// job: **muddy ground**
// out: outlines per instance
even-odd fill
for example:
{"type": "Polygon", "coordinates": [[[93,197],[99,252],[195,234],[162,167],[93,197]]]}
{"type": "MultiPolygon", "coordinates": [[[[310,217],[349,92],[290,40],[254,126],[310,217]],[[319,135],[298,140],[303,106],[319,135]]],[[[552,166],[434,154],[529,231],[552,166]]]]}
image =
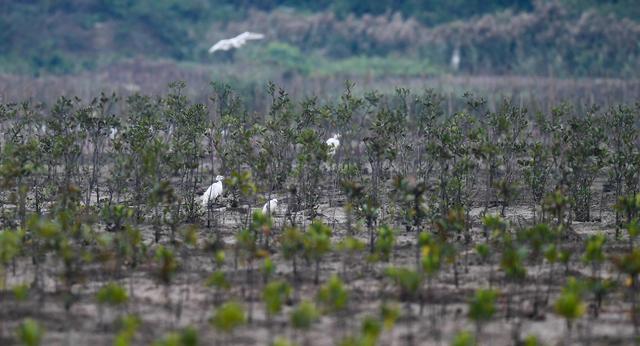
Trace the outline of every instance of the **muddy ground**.
{"type": "MultiPolygon", "coordinates": [[[[31,317],[39,321],[46,330],[44,345],[112,345],[119,326],[116,319],[125,314],[137,314],[143,322],[132,344],[147,345],[170,332],[189,325],[197,328],[202,345],[267,345],[274,337],[281,336],[304,345],[335,345],[345,336],[356,333],[364,316],[377,316],[382,302],[394,302],[403,312],[394,329],[383,331],[379,345],[448,345],[459,330],[474,331],[474,326],[467,317],[467,304],[475,289],[489,287],[489,271],[494,271],[494,285],[504,277],[495,263],[492,268],[481,263],[473,251],[474,242],[482,240],[479,214],[483,210],[478,207],[471,211],[473,241],[468,245],[461,244],[459,286],[455,286],[452,266],[445,266],[435,281],[430,295],[425,297],[425,308],[420,312],[418,302],[399,303],[397,289],[383,276],[384,268],[390,265],[412,267],[414,263],[414,234],[408,234],[398,225],[397,244],[390,263],[368,263],[365,253],[352,260],[345,268],[342,255],[334,251],[321,263],[321,282],[334,274],[340,275],[347,285],[350,297],[347,311],[340,316],[324,315],[307,334],[293,331],[288,322],[289,313],[299,300],[315,298],[318,287],[313,282],[313,266],[302,263],[297,292],[274,321],[267,321],[261,295],[263,285],[258,268],[253,286],[246,285],[246,267],[241,263],[235,272],[232,245],[241,215],[229,209],[217,215],[217,225],[209,229],[203,223],[199,230],[199,249],[182,249],[179,256],[180,270],[169,289],[158,282],[152,263],[143,263],[135,270],[128,269],[117,274],[107,274],[97,267],[85,268],[84,279],[73,286],[74,302],[68,312],[64,309],[65,299],[56,286],[61,271],[60,264],[49,262],[45,269],[44,292],[31,292],[28,301],[16,302],[8,292],[0,299],[1,346],[16,344],[14,330],[24,318],[31,317]],[[214,300],[222,301],[230,298],[241,301],[251,313],[251,321],[230,335],[221,335],[207,322],[215,310],[214,300]],[[227,292],[215,294],[214,290],[205,286],[206,279],[214,270],[211,252],[202,249],[215,232],[220,232],[226,247],[226,261],[223,268],[233,287],[227,292]],[[95,297],[96,290],[114,278],[130,292],[129,302],[122,308],[98,308],[95,297]]],[[[496,316],[483,329],[480,345],[510,345],[531,335],[536,336],[546,346],[566,343],[566,322],[553,312],[553,302],[566,280],[567,275],[587,278],[591,270],[579,260],[587,236],[600,232],[605,232],[607,253],[612,254],[627,244],[624,238],[616,239],[610,207],[601,212],[594,205],[598,221],[590,223],[572,223],[576,236],[566,240],[564,246],[575,250],[568,273],[556,265],[551,279],[550,300],[535,310],[534,294],[537,290],[546,290],[550,267],[527,264],[527,280],[523,285],[501,284],[496,316]]],[[[600,345],[633,345],[633,330],[630,318],[630,305],[622,290],[617,290],[607,297],[597,318],[588,312],[576,324],[572,334],[571,344],[600,345]]],[[[336,244],[345,234],[345,217],[340,201],[322,204],[319,210],[325,222],[334,227],[333,240],[336,244]]],[[[33,281],[33,265],[24,259],[8,274],[8,287],[33,281]]],[[[515,225],[527,225],[532,219],[532,210],[528,204],[507,208],[507,219],[515,225]]],[[[276,278],[292,279],[292,266],[277,252],[271,256],[276,268],[276,278]]],[[[281,203],[275,217],[276,230],[282,226],[286,205],[281,203]]],[[[608,262],[602,269],[602,276],[618,279],[616,270],[608,262]]],[[[149,227],[144,227],[144,242],[153,247],[153,236],[149,227]]],[[[499,209],[491,209],[489,213],[498,213],[499,209]]],[[[366,241],[364,231],[360,236],[366,241]]]]}

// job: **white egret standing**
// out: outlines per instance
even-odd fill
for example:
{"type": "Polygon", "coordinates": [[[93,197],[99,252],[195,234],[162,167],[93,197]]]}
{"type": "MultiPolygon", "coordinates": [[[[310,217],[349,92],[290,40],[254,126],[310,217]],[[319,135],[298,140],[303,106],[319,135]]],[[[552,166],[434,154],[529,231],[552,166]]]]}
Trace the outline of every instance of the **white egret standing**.
{"type": "Polygon", "coordinates": [[[340,140],[338,139],[342,136],[339,134],[334,134],[333,137],[329,138],[326,142],[326,143],[329,147],[329,154],[330,156],[334,156],[336,152],[336,151],[340,144],[340,140]]]}
{"type": "Polygon", "coordinates": [[[218,197],[222,195],[223,191],[223,186],[222,181],[225,177],[218,175],[216,178],[216,182],[211,185],[201,197],[203,207],[207,207],[210,202],[215,201],[218,197]]]}
{"type": "Polygon", "coordinates": [[[220,40],[215,44],[208,50],[211,54],[217,51],[227,51],[235,48],[239,48],[246,44],[247,41],[252,40],[259,40],[264,38],[264,35],[259,33],[245,32],[240,34],[235,37],[227,39],[220,40]]]}
{"type": "Polygon", "coordinates": [[[271,215],[276,212],[275,211],[277,207],[278,203],[278,200],[274,198],[265,203],[262,209],[262,213],[265,215],[271,215]]]}
{"type": "Polygon", "coordinates": [[[457,71],[459,68],[459,67],[461,60],[460,51],[458,47],[456,47],[453,52],[452,54],[451,61],[451,67],[453,71],[457,71]]]}

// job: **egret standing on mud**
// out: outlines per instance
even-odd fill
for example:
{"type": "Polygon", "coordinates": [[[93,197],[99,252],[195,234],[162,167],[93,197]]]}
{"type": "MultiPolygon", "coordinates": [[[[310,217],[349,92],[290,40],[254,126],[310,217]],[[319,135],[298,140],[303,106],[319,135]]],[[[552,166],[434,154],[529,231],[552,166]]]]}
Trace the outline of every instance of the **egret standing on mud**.
{"type": "Polygon", "coordinates": [[[265,215],[272,215],[275,211],[277,207],[278,203],[278,200],[274,198],[265,203],[262,209],[262,213],[265,215]]]}
{"type": "Polygon", "coordinates": [[[216,178],[216,182],[211,185],[201,197],[203,207],[207,207],[210,202],[215,202],[219,196],[221,196],[223,192],[223,186],[222,181],[225,177],[218,175],[216,178]]]}
{"type": "Polygon", "coordinates": [[[326,143],[329,147],[329,154],[330,156],[334,156],[338,147],[339,147],[340,143],[339,138],[342,136],[339,134],[334,134],[333,137],[329,138],[326,142],[326,143]]]}
{"type": "Polygon", "coordinates": [[[247,40],[259,40],[264,38],[264,35],[259,33],[245,32],[240,34],[235,37],[227,39],[220,40],[215,44],[208,50],[211,54],[217,51],[227,51],[235,48],[239,48],[246,44],[247,40]]]}

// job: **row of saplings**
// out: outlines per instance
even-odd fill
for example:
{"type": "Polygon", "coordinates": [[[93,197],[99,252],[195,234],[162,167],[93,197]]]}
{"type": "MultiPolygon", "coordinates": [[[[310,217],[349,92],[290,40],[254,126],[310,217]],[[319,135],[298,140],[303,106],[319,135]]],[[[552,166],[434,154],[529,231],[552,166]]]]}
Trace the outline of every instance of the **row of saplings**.
{"type": "MultiPolygon", "coordinates": [[[[528,110],[505,100],[496,111],[489,111],[486,100],[468,94],[465,107],[454,113],[444,112],[443,97],[430,90],[416,95],[401,87],[394,95],[386,96],[374,91],[359,97],[353,93],[349,83],[339,101],[322,104],[316,98],[297,102],[271,84],[268,89],[272,102],[266,114],[252,114],[230,88],[214,89],[213,104],[193,103],[185,96],[183,83],[173,83],[168,94],[157,98],[135,94],[122,102],[115,96],[102,95],[88,103],[63,97],[49,108],[29,103],[0,105],[0,147],[2,151],[0,177],[9,197],[0,206],[3,226],[24,225],[27,209],[44,212],[59,196],[60,189],[77,189],[83,205],[103,208],[121,204],[134,207],[136,217],[153,223],[159,241],[161,223],[170,223],[172,235],[180,224],[195,222],[199,215],[198,200],[206,205],[220,194],[222,175],[249,170],[268,203],[277,192],[289,191],[291,209],[317,211],[326,187],[342,180],[356,181],[365,187],[374,207],[384,204],[386,182],[393,176],[416,176],[418,180],[431,183],[430,199],[442,215],[451,207],[463,207],[468,212],[472,204],[481,202],[485,210],[496,203],[502,207],[502,215],[521,197],[529,197],[534,210],[538,208],[544,195],[555,187],[563,188],[572,200],[573,218],[578,221],[592,221],[590,209],[595,199],[594,181],[606,171],[610,176],[608,186],[616,198],[637,193],[640,179],[640,153],[637,148],[639,107],[618,106],[601,113],[598,108],[581,115],[566,105],[560,105],[547,114],[529,115],[528,110]]],[[[228,190],[236,194],[241,187],[229,180],[228,190]]]]}
{"type": "MultiPolygon", "coordinates": [[[[335,243],[329,226],[318,220],[311,223],[304,232],[294,227],[286,227],[270,244],[268,239],[274,232],[271,216],[255,212],[250,224],[237,233],[235,244],[226,249],[214,240],[200,240],[195,227],[184,227],[175,242],[150,248],[142,240],[141,231],[131,223],[125,223],[119,233],[95,232],[92,219],[79,210],[61,209],[53,211],[54,218],[30,217],[25,227],[0,232],[0,286],[5,295],[11,290],[14,301],[3,301],[4,308],[11,306],[12,311],[29,308],[28,299],[46,299],[43,288],[43,266],[60,263],[56,287],[62,295],[65,313],[70,314],[71,306],[80,299],[80,293],[72,287],[81,283],[84,273],[97,266],[102,284],[94,296],[100,308],[99,326],[115,323],[118,330],[114,338],[114,345],[128,345],[134,343],[143,323],[140,317],[127,313],[127,305],[135,303],[135,285],[131,282],[127,288],[123,277],[137,269],[151,268],[156,279],[163,285],[174,322],[180,321],[183,303],[190,297],[181,290],[175,295],[176,274],[191,270],[190,256],[199,253],[211,258],[214,270],[204,282],[211,292],[202,308],[202,319],[207,319],[217,332],[216,341],[232,344],[235,330],[247,323],[253,323],[253,297],[260,295],[266,316],[269,343],[274,345],[309,344],[309,332],[323,315],[333,316],[339,331],[334,342],[344,345],[373,345],[393,337],[393,326],[400,317],[408,324],[406,339],[415,344],[416,328],[426,321],[428,328],[437,338],[441,314],[433,298],[439,284],[453,275],[456,288],[466,272],[458,267],[470,265],[462,243],[454,241],[466,230],[464,213],[454,209],[438,220],[432,232],[417,233],[415,265],[393,266],[396,231],[387,226],[377,227],[374,246],[370,249],[358,238],[349,236],[335,243]],[[356,311],[349,300],[349,284],[362,264],[369,271],[382,273],[386,279],[380,290],[391,289],[405,308],[384,299],[377,313],[364,316],[359,326],[350,318],[356,311]],[[314,284],[320,285],[314,298],[301,298],[299,288],[306,275],[297,269],[300,262],[314,267],[314,284]],[[6,283],[30,256],[35,281],[6,287],[6,283]],[[322,263],[331,252],[340,254],[342,269],[320,284],[322,263]],[[290,276],[278,277],[272,255],[275,251],[291,263],[293,270],[290,276]],[[283,337],[282,322],[286,315],[294,333],[287,339],[283,337]],[[240,293],[231,289],[238,285],[243,287],[240,293]],[[233,262],[227,260],[229,251],[233,254],[233,262]],[[285,314],[283,307],[293,304],[285,314]]],[[[564,222],[567,199],[556,193],[545,200],[545,211],[554,216],[552,224],[542,224],[515,231],[498,215],[486,215],[483,220],[485,238],[474,246],[475,255],[490,271],[486,288],[477,289],[469,299],[467,316],[475,323],[475,332],[460,331],[451,341],[453,345],[472,345],[483,340],[483,326],[494,318],[501,301],[506,319],[515,316],[514,306],[527,278],[535,282],[533,315],[543,313],[551,298],[554,273],[564,270],[565,275],[571,272],[572,249],[563,245],[562,240],[568,230],[564,222]],[[527,264],[549,267],[548,277],[528,277],[527,264]]],[[[573,326],[585,313],[587,301],[595,322],[607,296],[617,292],[623,294],[631,306],[630,315],[637,339],[639,325],[637,299],[640,269],[640,251],[634,244],[640,230],[640,196],[620,199],[615,208],[624,216],[629,242],[622,253],[607,257],[604,250],[606,239],[603,234],[593,235],[586,240],[580,260],[592,271],[583,279],[568,278],[564,287],[552,303],[555,312],[567,321],[566,343],[571,342],[573,326]],[[618,279],[601,276],[600,269],[609,260],[618,271],[618,279]]],[[[45,332],[42,324],[28,317],[15,330],[16,339],[26,345],[40,345],[45,332]]],[[[198,345],[198,331],[193,328],[185,328],[154,341],[159,345],[198,345]]],[[[532,345],[539,344],[535,336],[522,339],[519,333],[514,333],[514,341],[532,345]]],[[[2,337],[9,337],[8,332],[2,327],[2,337]]]]}
{"type": "MultiPolygon", "coordinates": [[[[467,110],[445,116],[435,94],[411,95],[401,89],[391,101],[374,92],[361,98],[346,91],[339,104],[323,107],[309,100],[298,111],[283,91],[271,90],[274,102],[264,121],[232,106],[236,100],[220,102],[219,118],[212,122],[205,104],[190,104],[178,86],[163,100],[136,95],[128,99],[121,125],[112,110],[116,102],[104,97],[88,106],[63,98],[50,110],[44,129],[37,127],[45,112],[27,105],[0,109],[0,127],[5,131],[0,176],[9,193],[9,203],[2,203],[2,223],[15,231],[3,232],[3,268],[14,268],[20,257],[32,257],[35,293],[40,292],[46,267],[51,267],[49,254],[55,254],[62,270],[57,287],[66,296],[64,308],[67,312],[79,297],[73,289],[87,269],[99,264],[100,282],[118,282],[125,273],[150,264],[170,294],[178,272],[188,273],[192,248],[202,248],[195,229],[185,225],[199,218],[198,194],[210,215],[215,190],[222,194],[222,176],[201,196],[202,178],[222,160],[223,172],[237,172],[224,181],[225,188],[243,196],[234,199],[254,205],[257,190],[264,191],[268,198],[262,213],[247,213],[233,248],[233,271],[216,260],[218,273],[212,276],[213,305],[232,297],[246,302],[247,318],[252,320],[254,299],[261,284],[276,280],[269,251],[281,247],[281,255],[292,262],[293,277],[287,281],[297,303],[299,261],[313,266],[314,282],[320,284],[320,271],[328,253],[339,252],[344,269],[340,279],[347,282],[364,257],[367,271],[382,272],[399,291],[399,299],[407,304],[404,318],[412,323],[411,303],[429,306],[438,284],[442,284],[451,270],[456,286],[464,274],[472,239],[465,218],[480,190],[485,212],[497,198],[504,214],[521,189],[514,184],[522,174],[535,205],[545,204],[542,220],[551,224],[514,232],[497,218],[486,217],[485,240],[473,250],[490,269],[488,287],[499,285],[502,293],[486,294],[506,301],[506,316],[511,317],[515,291],[523,291],[527,273],[526,262],[550,268],[546,291],[542,278],[536,277],[534,309],[543,310],[550,298],[553,275],[563,263],[568,274],[573,252],[561,239],[570,231],[571,218],[588,221],[592,183],[606,165],[610,168],[616,197],[637,192],[637,114],[630,109],[613,109],[610,117],[575,117],[561,106],[549,116],[536,117],[531,127],[525,110],[505,102],[503,109],[491,114],[484,109],[482,100],[470,100],[467,110]],[[300,208],[317,208],[327,162],[333,184],[342,180],[349,237],[333,245],[331,230],[317,221],[300,232],[293,217],[288,228],[274,232],[269,216],[274,194],[286,185],[300,208]],[[436,191],[426,191],[424,185],[397,183],[405,193],[397,208],[415,237],[415,266],[411,269],[387,269],[378,262],[394,261],[394,233],[392,227],[378,226],[379,207],[386,203],[385,182],[394,174],[418,176],[420,181],[437,181],[436,191]],[[136,223],[150,222],[158,245],[164,228],[171,229],[170,245],[148,248],[136,223]],[[352,214],[367,225],[368,247],[355,237],[352,214]],[[341,129],[344,145],[326,140],[325,128],[341,129]],[[226,289],[241,278],[247,281],[241,297],[226,289]],[[550,193],[542,204],[542,199],[552,183],[566,188],[569,199],[561,192],[550,193]],[[34,213],[53,215],[48,219],[28,218],[31,199],[34,213]],[[114,233],[94,232],[98,218],[114,233]],[[431,211],[422,210],[427,198],[436,199],[431,211]],[[425,220],[434,225],[429,236],[422,232],[425,220]],[[478,169],[488,170],[486,182],[479,179],[478,169]],[[253,277],[262,272],[262,280],[253,277]]],[[[594,298],[596,308],[608,293],[626,286],[636,326],[636,256],[634,250],[636,199],[622,199],[617,209],[617,224],[626,224],[630,236],[629,253],[612,258],[614,263],[630,280],[615,287],[598,273],[605,255],[588,256],[594,279],[570,285],[567,296],[575,316],[580,315],[580,299],[594,298]]],[[[206,240],[208,255],[216,259],[221,246],[216,239],[206,240]]],[[[168,303],[179,319],[187,296],[168,303]]],[[[587,246],[602,254],[603,238],[593,238],[587,246]]],[[[351,312],[350,304],[335,314],[338,321],[351,312]]],[[[475,339],[482,338],[482,323],[478,324],[475,339]]],[[[318,303],[320,313],[332,311],[318,303]]],[[[365,340],[372,338],[357,335],[353,338],[365,340]]],[[[439,320],[432,318],[434,331],[439,320]]],[[[558,307],[567,315],[572,310],[558,307]]]]}

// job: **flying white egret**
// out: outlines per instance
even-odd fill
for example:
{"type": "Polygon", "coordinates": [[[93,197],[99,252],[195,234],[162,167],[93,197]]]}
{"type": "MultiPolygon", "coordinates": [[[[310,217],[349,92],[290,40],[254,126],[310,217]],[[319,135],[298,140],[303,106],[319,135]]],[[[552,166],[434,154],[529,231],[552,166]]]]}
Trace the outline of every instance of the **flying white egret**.
{"type": "Polygon", "coordinates": [[[340,140],[338,139],[342,136],[339,134],[334,134],[332,138],[327,139],[326,143],[329,147],[329,154],[330,156],[334,156],[336,152],[336,151],[340,144],[340,140]]]}
{"type": "Polygon", "coordinates": [[[220,50],[225,51],[236,48],[239,48],[246,44],[247,40],[259,40],[264,38],[264,35],[259,33],[245,32],[240,34],[235,37],[227,39],[220,40],[209,49],[209,53],[213,53],[220,50]]]}
{"type": "Polygon", "coordinates": [[[274,198],[265,203],[262,209],[262,213],[265,215],[269,215],[274,214],[278,204],[278,200],[274,198]]]}
{"type": "Polygon", "coordinates": [[[218,175],[216,178],[216,182],[211,185],[201,197],[203,207],[207,207],[210,202],[215,201],[218,197],[222,195],[223,191],[223,186],[222,181],[225,177],[218,175]]]}

